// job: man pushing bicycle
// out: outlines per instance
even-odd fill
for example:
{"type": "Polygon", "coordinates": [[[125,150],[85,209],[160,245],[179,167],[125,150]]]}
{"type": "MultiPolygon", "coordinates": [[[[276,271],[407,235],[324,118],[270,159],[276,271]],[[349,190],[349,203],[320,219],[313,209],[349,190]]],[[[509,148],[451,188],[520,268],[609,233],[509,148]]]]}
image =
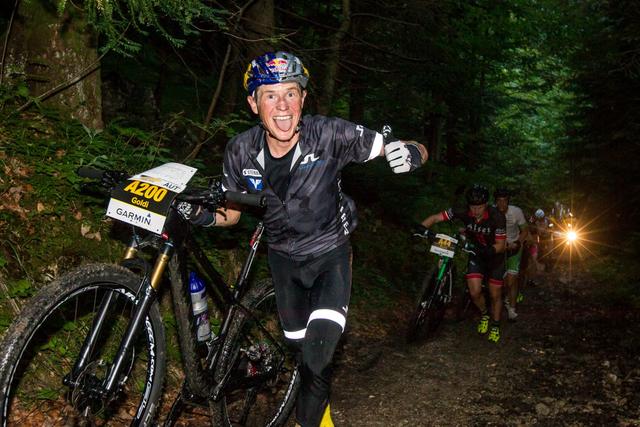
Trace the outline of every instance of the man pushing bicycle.
{"type": "Polygon", "coordinates": [[[494,207],[488,205],[489,192],[487,188],[481,185],[475,184],[466,192],[467,208],[463,209],[450,208],[446,210],[429,216],[423,220],[421,224],[428,229],[435,224],[444,221],[459,220],[463,222],[466,236],[476,246],[475,253],[469,256],[466,278],[471,298],[481,313],[481,318],[477,327],[478,333],[483,334],[489,332],[488,340],[497,344],[500,338],[500,319],[502,307],[502,288],[505,269],[504,253],[506,246],[506,220],[504,215],[494,207]],[[491,316],[482,289],[482,281],[487,276],[491,301],[491,316]]]}
{"type": "MultiPolygon", "coordinates": [[[[383,144],[384,135],[341,119],[321,116],[302,116],[309,74],[299,58],[287,52],[262,54],[250,63],[244,76],[244,85],[248,92],[247,100],[252,111],[259,116],[261,123],[233,138],[225,147],[223,186],[225,190],[264,194],[266,201],[264,222],[269,249],[268,258],[275,289],[279,315],[285,336],[300,354],[302,384],[296,406],[296,421],[304,427],[332,426],[328,404],[331,376],[330,364],[337,344],[344,330],[350,297],[352,253],[349,238],[357,223],[354,202],[341,190],[341,170],[351,162],[362,163],[384,155],[395,173],[408,172],[421,166],[428,159],[427,151],[421,144],[396,140],[383,144]]],[[[191,220],[203,224],[225,226],[238,223],[240,211],[229,205],[225,210],[214,215],[199,212],[191,220]]]]}

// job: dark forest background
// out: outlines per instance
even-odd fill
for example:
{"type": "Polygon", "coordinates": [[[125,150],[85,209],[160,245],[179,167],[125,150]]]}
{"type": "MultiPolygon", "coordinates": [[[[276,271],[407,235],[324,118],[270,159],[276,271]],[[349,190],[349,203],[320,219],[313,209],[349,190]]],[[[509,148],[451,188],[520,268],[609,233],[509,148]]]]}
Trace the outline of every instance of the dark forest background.
{"type": "MultiPolygon", "coordinates": [[[[246,104],[241,78],[250,59],[268,50],[287,50],[301,57],[312,75],[305,112],[339,116],[377,130],[389,122],[398,137],[423,141],[431,153],[428,166],[408,176],[394,176],[382,160],[345,170],[346,191],[358,202],[361,225],[353,240],[356,250],[355,299],[388,301],[413,287],[399,288],[397,281],[411,281],[415,243],[408,238],[410,226],[430,214],[457,202],[455,190],[474,182],[514,189],[513,201],[530,215],[538,206],[548,212],[555,200],[570,206],[588,235],[581,257],[601,260],[597,270],[604,277],[620,282],[625,295],[637,296],[638,269],[634,260],[640,249],[639,219],[640,33],[640,3],[633,0],[414,0],[394,2],[372,0],[300,1],[110,0],[10,0],[0,4],[1,63],[0,76],[0,269],[7,295],[19,301],[62,270],[85,259],[118,259],[120,247],[102,218],[104,201],[79,195],[80,183],[74,172],[80,164],[140,171],[170,160],[196,165],[204,177],[220,174],[222,152],[228,138],[257,123],[246,104]]],[[[251,223],[232,230],[216,231],[202,238],[211,242],[210,256],[229,271],[235,270],[244,249],[233,243],[246,236],[251,223]]],[[[12,316],[8,311],[0,322],[6,324],[12,316]]]]}

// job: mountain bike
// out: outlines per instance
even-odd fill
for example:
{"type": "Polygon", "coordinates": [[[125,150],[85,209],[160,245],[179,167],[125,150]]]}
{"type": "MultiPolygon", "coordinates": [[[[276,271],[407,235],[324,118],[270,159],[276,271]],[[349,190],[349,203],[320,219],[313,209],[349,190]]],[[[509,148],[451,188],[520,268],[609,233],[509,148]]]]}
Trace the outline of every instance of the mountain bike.
{"type": "Polygon", "coordinates": [[[438,261],[425,276],[418,296],[417,303],[410,320],[405,339],[410,343],[426,339],[433,335],[443,320],[447,305],[452,302],[455,279],[454,275],[453,260],[458,251],[473,253],[471,242],[467,242],[464,235],[458,234],[452,236],[442,233],[436,233],[428,229],[423,233],[416,233],[413,235],[431,241],[430,252],[438,255],[438,261]]]}
{"type": "Polygon", "coordinates": [[[291,414],[300,381],[293,355],[286,349],[275,306],[275,296],[270,280],[251,283],[249,275],[264,227],[259,222],[249,244],[249,252],[236,282],[229,286],[194,239],[194,228],[176,208],[182,202],[203,206],[213,211],[228,201],[256,207],[265,203],[260,196],[223,191],[218,181],[205,188],[196,188],[186,185],[196,170],[184,165],[170,163],[131,177],[120,172],[82,168],[78,174],[99,181],[111,194],[107,215],[128,225],[130,238],[121,264],[86,264],[43,287],[31,300],[9,328],[2,342],[0,361],[0,415],[3,425],[34,424],[155,426],[165,376],[167,349],[164,322],[175,324],[185,379],[164,421],[165,426],[172,426],[189,404],[208,408],[212,425],[283,425],[291,414]],[[205,343],[198,342],[187,277],[192,269],[206,280],[208,294],[221,315],[220,330],[205,343]],[[170,290],[172,308],[160,308],[159,294],[170,290]]]}

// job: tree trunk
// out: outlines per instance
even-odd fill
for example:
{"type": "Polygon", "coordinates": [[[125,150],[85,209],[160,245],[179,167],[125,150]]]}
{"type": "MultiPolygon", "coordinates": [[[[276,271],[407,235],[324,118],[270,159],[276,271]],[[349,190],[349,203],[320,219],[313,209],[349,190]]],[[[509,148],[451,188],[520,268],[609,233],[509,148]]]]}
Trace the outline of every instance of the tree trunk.
{"type": "MultiPolygon", "coordinates": [[[[441,147],[442,121],[442,117],[440,104],[437,104],[435,110],[437,111],[432,111],[433,107],[432,105],[425,113],[424,127],[423,130],[424,136],[427,142],[427,147],[429,154],[429,159],[438,162],[442,159],[440,145],[441,147]]],[[[427,181],[431,182],[432,179],[433,169],[429,169],[427,173],[427,181]]]]}
{"type": "Polygon", "coordinates": [[[257,0],[247,9],[243,23],[243,27],[246,33],[246,37],[249,41],[247,44],[247,56],[251,59],[270,51],[274,50],[272,39],[275,29],[275,17],[274,0],[257,0]]]}
{"type": "MultiPolygon", "coordinates": [[[[365,105],[365,96],[367,85],[363,75],[362,70],[356,70],[351,76],[348,86],[349,90],[349,120],[355,123],[364,123],[365,105]]],[[[362,56],[363,50],[359,47],[351,48],[348,55],[354,63],[365,63],[362,56]]],[[[366,27],[366,23],[362,23],[364,18],[362,18],[352,20],[350,30],[352,35],[358,35],[361,29],[366,27]]]]}
{"type": "Polygon", "coordinates": [[[461,152],[458,143],[456,128],[456,117],[449,114],[445,122],[444,140],[446,143],[446,162],[449,166],[454,167],[459,165],[461,161],[461,152]]]}
{"type": "Polygon", "coordinates": [[[103,128],[101,101],[100,77],[96,38],[81,14],[74,11],[59,16],[54,4],[41,0],[21,1],[14,23],[8,47],[5,73],[9,80],[16,82],[22,79],[28,84],[31,96],[36,97],[59,85],[76,77],[93,64],[96,68],[88,76],[69,87],[64,88],[46,100],[45,104],[62,110],[88,127],[94,129],[103,128]]]}
{"type": "Polygon", "coordinates": [[[275,11],[274,0],[249,0],[238,14],[240,22],[234,24],[234,33],[240,35],[241,39],[229,38],[230,58],[229,63],[223,63],[223,67],[229,68],[221,89],[220,102],[213,105],[212,114],[219,116],[224,116],[237,110],[239,100],[246,109],[245,94],[241,84],[243,75],[249,62],[258,55],[275,50],[270,41],[275,34],[275,11]]]}
{"type": "Polygon", "coordinates": [[[331,41],[331,46],[329,54],[326,60],[326,68],[324,74],[324,79],[321,92],[318,98],[318,114],[328,115],[331,110],[334,94],[336,81],[338,74],[338,70],[342,41],[349,30],[351,20],[350,17],[350,0],[342,0],[342,16],[340,26],[331,41]]]}

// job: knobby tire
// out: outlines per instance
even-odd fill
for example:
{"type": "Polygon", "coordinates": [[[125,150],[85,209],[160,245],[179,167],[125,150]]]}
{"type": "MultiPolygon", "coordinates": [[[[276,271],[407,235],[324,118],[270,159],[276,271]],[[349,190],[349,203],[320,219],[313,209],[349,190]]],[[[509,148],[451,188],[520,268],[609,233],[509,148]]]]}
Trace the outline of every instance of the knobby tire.
{"type": "Polygon", "coordinates": [[[444,317],[445,310],[442,292],[445,284],[443,282],[447,278],[446,274],[441,281],[437,281],[437,268],[433,267],[425,277],[423,281],[414,313],[412,315],[406,335],[406,339],[408,343],[412,343],[427,339],[434,334],[444,317]]]}
{"type": "Polygon", "coordinates": [[[6,333],[1,346],[3,351],[0,357],[0,425],[24,425],[27,420],[29,425],[90,425],[94,426],[152,425],[162,392],[165,368],[166,343],[164,331],[157,303],[153,305],[134,345],[134,354],[127,357],[119,382],[118,392],[112,401],[106,402],[82,392],[89,387],[78,386],[73,390],[63,384],[63,377],[70,372],[97,310],[104,295],[111,294],[115,297],[108,313],[107,321],[90,356],[89,362],[78,380],[80,384],[99,384],[105,378],[112,357],[116,353],[130,317],[141,278],[119,265],[93,264],[80,267],[45,286],[31,299],[6,333]]]}
{"type": "Polygon", "coordinates": [[[293,409],[300,384],[300,378],[293,354],[288,351],[280,325],[275,302],[275,296],[270,279],[255,284],[242,300],[242,304],[253,312],[255,316],[251,316],[241,309],[237,311],[221,350],[221,357],[214,375],[216,382],[220,381],[228,370],[232,369],[232,375],[224,394],[218,402],[212,402],[213,426],[281,426],[286,423],[293,409]],[[277,373],[269,379],[247,387],[237,386],[251,377],[250,372],[259,373],[266,369],[264,364],[269,358],[270,354],[272,358],[271,366],[278,366],[277,373]],[[255,346],[261,344],[260,353],[263,357],[256,362],[249,362],[246,351],[255,346]],[[274,339],[270,338],[257,325],[258,320],[274,339]],[[278,348],[284,351],[283,355],[278,348]]]}

